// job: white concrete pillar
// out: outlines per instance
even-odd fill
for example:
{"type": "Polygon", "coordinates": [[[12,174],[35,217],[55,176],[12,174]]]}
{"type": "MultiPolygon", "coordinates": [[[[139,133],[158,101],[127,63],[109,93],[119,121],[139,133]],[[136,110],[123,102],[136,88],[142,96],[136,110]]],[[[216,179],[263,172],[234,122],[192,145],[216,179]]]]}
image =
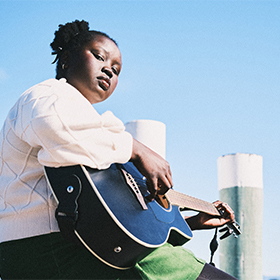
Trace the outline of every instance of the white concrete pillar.
{"type": "Polygon", "coordinates": [[[229,204],[235,212],[235,216],[241,227],[242,234],[237,238],[231,236],[221,241],[219,250],[220,258],[220,268],[230,274],[241,280],[262,280],[262,231],[263,209],[263,163],[261,155],[238,153],[219,157],[217,161],[218,169],[218,184],[220,200],[229,204]]]}
{"type": "Polygon", "coordinates": [[[164,123],[158,121],[150,120],[134,120],[136,121],[131,121],[125,124],[126,130],[130,133],[131,133],[134,138],[156,152],[164,158],[165,158],[166,146],[166,127],[164,123]]]}

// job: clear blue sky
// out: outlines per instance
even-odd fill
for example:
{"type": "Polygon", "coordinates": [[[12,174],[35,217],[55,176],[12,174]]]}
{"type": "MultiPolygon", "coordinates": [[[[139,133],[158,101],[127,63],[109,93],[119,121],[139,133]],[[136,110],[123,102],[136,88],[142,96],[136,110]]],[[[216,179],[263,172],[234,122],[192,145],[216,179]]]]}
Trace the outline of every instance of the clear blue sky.
{"type": "MultiPolygon", "coordinates": [[[[263,275],[280,275],[280,244],[278,237],[280,230],[279,215],[280,179],[280,131],[279,127],[280,111],[280,1],[202,1],[198,0],[182,1],[136,1],[106,1],[62,0],[28,1],[0,0],[1,51],[0,62],[0,80],[1,102],[0,119],[2,123],[9,109],[24,90],[36,83],[55,76],[55,67],[51,63],[53,59],[49,45],[58,24],[79,19],[84,19],[90,22],[90,27],[107,33],[118,41],[123,57],[123,67],[117,90],[109,100],[95,107],[100,112],[110,109],[124,122],[139,119],[151,119],[164,122],[167,127],[167,158],[170,162],[176,189],[189,194],[212,202],[218,198],[217,179],[217,157],[236,152],[258,154],[264,157],[264,212],[263,235],[263,275]]],[[[194,239],[186,245],[198,256],[209,260],[208,244],[214,231],[203,233],[195,233],[194,239]]]]}

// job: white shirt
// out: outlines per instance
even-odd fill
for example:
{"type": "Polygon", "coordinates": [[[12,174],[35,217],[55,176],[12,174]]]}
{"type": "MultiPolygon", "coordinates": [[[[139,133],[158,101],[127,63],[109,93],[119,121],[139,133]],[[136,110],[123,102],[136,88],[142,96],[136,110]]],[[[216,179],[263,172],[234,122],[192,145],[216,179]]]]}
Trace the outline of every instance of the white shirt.
{"type": "Polygon", "coordinates": [[[130,159],[132,151],[132,136],[126,132],[123,123],[108,111],[100,116],[87,99],[64,79],[50,79],[36,85],[25,92],[10,111],[1,131],[0,140],[1,145],[0,186],[0,242],[28,237],[59,231],[54,214],[57,205],[44,176],[43,165],[55,167],[70,165],[81,164],[94,168],[105,169],[115,162],[124,163],[130,159]]]}

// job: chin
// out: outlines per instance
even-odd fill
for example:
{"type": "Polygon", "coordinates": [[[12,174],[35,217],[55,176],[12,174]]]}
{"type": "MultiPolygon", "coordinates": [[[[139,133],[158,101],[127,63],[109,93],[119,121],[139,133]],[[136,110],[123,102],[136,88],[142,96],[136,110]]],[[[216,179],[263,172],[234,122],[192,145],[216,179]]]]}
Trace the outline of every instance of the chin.
{"type": "Polygon", "coordinates": [[[104,96],[99,98],[95,98],[91,103],[91,104],[95,104],[100,103],[108,99],[110,95],[105,97],[104,96]]]}

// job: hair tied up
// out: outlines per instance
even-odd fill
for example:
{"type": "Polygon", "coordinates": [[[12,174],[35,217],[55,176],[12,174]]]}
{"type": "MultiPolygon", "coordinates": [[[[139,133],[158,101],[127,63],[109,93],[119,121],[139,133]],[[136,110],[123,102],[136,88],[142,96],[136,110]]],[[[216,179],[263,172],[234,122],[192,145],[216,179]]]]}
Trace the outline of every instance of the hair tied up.
{"type": "Polygon", "coordinates": [[[81,33],[77,32],[78,33],[74,34],[74,36],[67,41],[64,46],[60,46],[57,48],[59,49],[54,51],[51,53],[57,55],[55,59],[52,63],[52,64],[56,63],[56,62],[60,57],[62,53],[66,48],[67,50],[67,46],[72,39],[76,37],[81,33]]]}
{"type": "Polygon", "coordinates": [[[64,25],[59,24],[59,28],[55,33],[55,37],[53,41],[50,45],[51,46],[53,50],[52,54],[56,56],[55,60],[51,63],[53,64],[57,62],[60,58],[63,52],[67,49],[68,49],[71,44],[71,41],[81,33],[85,33],[89,31],[89,23],[83,20],[82,21],[76,20],[75,21],[67,23],[64,25]]]}

